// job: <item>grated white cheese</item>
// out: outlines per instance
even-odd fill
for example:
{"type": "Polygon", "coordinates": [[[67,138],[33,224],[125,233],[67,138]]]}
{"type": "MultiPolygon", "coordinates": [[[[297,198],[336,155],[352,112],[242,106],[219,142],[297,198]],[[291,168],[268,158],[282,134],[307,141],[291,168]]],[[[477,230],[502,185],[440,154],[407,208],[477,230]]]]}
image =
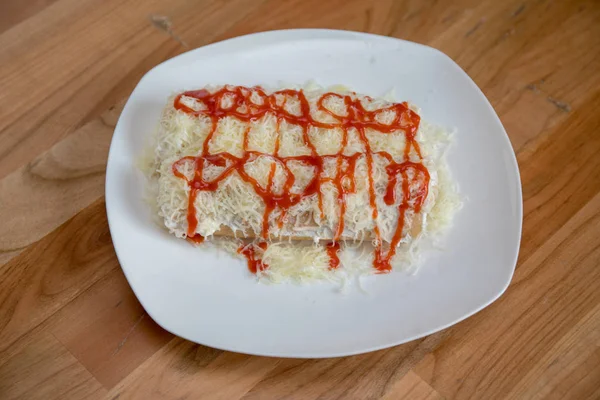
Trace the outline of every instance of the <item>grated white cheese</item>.
{"type": "MultiPolygon", "coordinates": [[[[398,218],[398,204],[389,206],[382,200],[389,180],[385,168],[388,162],[384,157],[373,155],[373,173],[378,211],[377,221],[373,220],[369,201],[367,160],[363,153],[356,162],[355,177],[356,192],[345,195],[344,237],[360,242],[368,238],[367,244],[352,249],[347,244],[340,252],[340,268],[329,270],[329,257],[324,246],[318,240],[332,237],[339,223],[338,188],[330,182],[321,186],[324,219],[321,219],[316,195],[305,198],[286,212],[284,228],[279,230],[277,223],[282,211],[275,209],[270,216],[270,236],[306,236],[314,238],[314,242],[272,243],[262,255],[263,262],[270,266],[259,274],[259,278],[279,282],[291,279],[300,282],[316,280],[339,280],[353,273],[365,274],[372,272],[373,251],[367,251],[375,224],[379,227],[382,240],[389,243],[396,229],[398,218]]],[[[301,193],[314,177],[315,169],[300,162],[291,161],[283,165],[271,156],[284,157],[310,155],[312,150],[305,144],[301,127],[282,121],[278,124],[275,116],[267,112],[262,118],[249,123],[230,117],[221,118],[208,145],[209,154],[225,152],[242,158],[244,136],[248,131],[248,149],[262,154],[244,165],[245,172],[266,189],[271,165],[276,165],[272,189],[275,194],[281,193],[285,181],[293,174],[294,182],[291,193],[301,193]],[[276,153],[276,142],[279,135],[279,147],[276,153]]],[[[173,174],[172,165],[183,157],[199,155],[212,126],[211,119],[203,115],[193,116],[174,109],[172,96],[165,107],[153,146],[154,160],[144,157],[143,167],[151,175],[158,214],[169,231],[180,238],[186,237],[189,190],[187,182],[173,174]]],[[[397,268],[416,265],[420,245],[425,238],[435,238],[448,227],[461,204],[457,189],[450,176],[445,160],[445,151],[451,142],[451,134],[422,120],[416,138],[423,156],[423,162],[430,174],[429,194],[420,214],[408,211],[405,218],[407,229],[392,265],[397,268]],[[419,217],[421,229],[418,237],[411,237],[410,228],[419,217]]],[[[265,205],[252,186],[234,173],[223,180],[216,191],[197,191],[195,206],[198,223],[196,232],[234,254],[239,244],[233,239],[211,237],[224,225],[236,232],[253,232],[256,237],[261,235],[265,205]]],[[[397,161],[402,161],[406,142],[404,132],[399,130],[386,135],[367,128],[365,134],[372,152],[385,151],[397,161]]],[[[323,156],[337,154],[341,148],[342,130],[311,127],[307,134],[317,154],[323,156]]],[[[330,114],[317,110],[316,103],[323,94],[332,91],[342,94],[354,93],[341,86],[325,89],[313,83],[303,88],[315,120],[325,123],[337,122],[330,114]]],[[[344,155],[366,152],[356,129],[350,127],[344,155]]],[[[357,96],[366,110],[377,110],[391,104],[391,93],[381,100],[357,96]]],[[[333,96],[324,101],[325,107],[335,114],[342,116],[348,113],[344,102],[333,96]]],[[[299,100],[289,97],[276,99],[292,116],[301,114],[299,100]]],[[[205,164],[204,179],[213,179],[219,176],[227,167],[205,164]]],[[[324,176],[335,176],[336,159],[332,157],[324,160],[324,176]]],[[[195,171],[192,161],[179,164],[178,171],[190,179],[195,171]]],[[[396,116],[395,112],[379,112],[375,120],[388,125],[396,116]]],[[[195,110],[202,110],[204,105],[195,99],[183,96],[183,104],[195,110]]],[[[262,98],[253,92],[252,101],[261,105],[262,98]]],[[[222,101],[224,106],[231,105],[231,100],[226,96],[222,101]]],[[[206,88],[212,92],[220,87],[206,88]]],[[[413,151],[411,159],[418,161],[413,151]]]]}

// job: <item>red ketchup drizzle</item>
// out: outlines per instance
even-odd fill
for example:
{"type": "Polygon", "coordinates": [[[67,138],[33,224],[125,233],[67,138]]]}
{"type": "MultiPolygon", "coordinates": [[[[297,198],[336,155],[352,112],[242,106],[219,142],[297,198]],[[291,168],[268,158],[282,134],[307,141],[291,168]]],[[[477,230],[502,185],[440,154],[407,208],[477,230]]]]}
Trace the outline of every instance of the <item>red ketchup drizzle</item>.
{"type": "Polygon", "coordinates": [[[257,245],[254,244],[242,245],[238,248],[238,253],[243,255],[246,257],[248,264],[248,268],[251,273],[255,274],[259,271],[263,271],[267,269],[268,265],[263,263],[261,258],[256,258],[256,247],[258,247],[263,250],[263,251],[267,249],[267,242],[262,242],[257,245]]]}
{"type": "Polygon", "coordinates": [[[340,246],[339,242],[330,242],[326,247],[329,258],[330,259],[329,264],[329,268],[333,270],[333,269],[337,269],[340,263],[340,260],[338,255],[339,249],[340,251],[340,246]]]}
{"type": "Polygon", "coordinates": [[[199,234],[195,234],[194,236],[189,236],[185,239],[188,241],[192,243],[199,244],[203,243],[205,239],[204,238],[204,237],[199,234]]]}
{"type": "MultiPolygon", "coordinates": [[[[333,117],[336,122],[328,123],[317,121],[312,117],[309,104],[302,90],[285,89],[268,95],[259,87],[252,88],[227,86],[213,93],[204,90],[190,91],[179,94],[173,102],[176,109],[195,116],[203,115],[211,119],[212,126],[203,144],[201,155],[184,157],[173,164],[172,169],[174,175],[187,181],[190,189],[187,218],[188,226],[187,236],[194,242],[202,242],[201,236],[195,233],[198,223],[194,203],[199,191],[216,191],[220,183],[235,171],[241,179],[250,184],[265,203],[261,236],[264,241],[268,238],[269,216],[278,207],[282,212],[277,224],[281,228],[286,211],[306,197],[316,195],[320,212],[320,219],[324,218],[321,190],[323,183],[330,182],[337,188],[339,207],[339,221],[332,243],[326,246],[330,259],[330,269],[339,267],[338,242],[344,231],[344,217],[346,209],[345,195],[355,192],[355,165],[360,155],[365,154],[367,164],[369,199],[373,221],[377,220],[378,215],[373,177],[373,153],[386,158],[390,162],[386,168],[389,178],[384,200],[389,206],[396,203],[398,175],[402,177],[398,225],[385,255],[378,225],[374,227],[376,243],[374,266],[379,272],[387,272],[392,269],[390,264],[402,237],[406,212],[413,205],[414,211],[419,212],[427,196],[430,176],[427,169],[421,162],[422,158],[419,146],[415,138],[420,122],[420,116],[409,109],[407,103],[398,103],[372,111],[366,110],[360,100],[349,96],[330,92],[322,95],[317,102],[317,108],[333,117]],[[275,162],[271,167],[266,188],[245,172],[244,165],[262,154],[248,149],[249,126],[245,132],[243,142],[244,155],[240,158],[228,153],[209,154],[209,144],[221,118],[234,117],[241,121],[248,122],[262,118],[268,112],[277,118],[277,134],[274,153],[271,157],[275,162]],[[395,162],[392,156],[386,152],[372,153],[367,136],[367,129],[385,134],[401,130],[405,133],[406,143],[403,163],[395,162]],[[278,156],[280,139],[279,128],[281,121],[301,127],[304,142],[310,151],[310,155],[283,157],[278,156]],[[319,155],[310,140],[309,131],[311,127],[330,129],[338,128],[343,132],[340,149],[337,154],[323,156],[319,155]],[[286,163],[296,161],[313,168],[314,176],[301,193],[291,193],[295,179],[286,163]],[[355,128],[366,152],[348,156],[344,154],[348,141],[349,128],[355,128]],[[346,115],[338,115],[326,107],[325,101],[331,97],[343,100],[346,106],[346,115]],[[334,177],[323,178],[323,161],[327,158],[336,158],[336,172],[334,177]],[[282,191],[276,194],[273,186],[277,164],[283,170],[286,176],[282,191]],[[206,182],[203,176],[203,169],[209,164],[224,168],[216,178],[206,182]],[[194,174],[191,180],[178,170],[186,162],[194,162],[194,174]],[[391,123],[384,124],[377,121],[377,115],[392,110],[396,115],[391,123]],[[182,96],[193,98],[203,106],[197,111],[181,103],[182,96]],[[300,114],[291,114],[286,107],[289,98],[300,103],[300,114]],[[417,192],[411,194],[410,183],[419,183],[417,192]],[[409,159],[413,148],[419,162],[413,162],[409,159]],[[227,97],[229,106],[223,106],[223,100],[227,97]],[[253,93],[259,100],[253,101],[253,93]]],[[[267,268],[255,257],[253,245],[240,247],[239,253],[247,257],[250,270],[254,272],[267,268]]],[[[266,241],[258,245],[266,250],[266,241]]]]}

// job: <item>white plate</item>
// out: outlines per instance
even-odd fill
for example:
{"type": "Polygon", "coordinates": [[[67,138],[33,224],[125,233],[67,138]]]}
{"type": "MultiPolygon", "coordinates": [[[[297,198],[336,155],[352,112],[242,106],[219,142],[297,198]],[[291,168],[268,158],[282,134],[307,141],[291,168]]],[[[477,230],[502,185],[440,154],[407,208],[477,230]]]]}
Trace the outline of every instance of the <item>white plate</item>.
{"type": "Polygon", "coordinates": [[[253,34],[199,48],[166,61],[146,74],[132,93],[119,119],[111,145],[106,178],[106,204],[111,234],[120,263],[136,295],[150,316],[166,330],[192,341],[221,349],[260,355],[296,357],[333,357],[366,352],[407,342],[447,327],[479,311],[499,297],[510,283],[518,254],[522,220],[522,202],[520,180],[516,160],[505,130],[490,104],[471,79],[446,55],[429,47],[396,39],[360,33],[325,30],[289,30],[253,34]],[[412,276],[398,272],[366,278],[367,295],[355,289],[341,295],[331,283],[302,286],[292,284],[272,285],[257,284],[242,261],[207,249],[194,248],[184,241],[171,236],[152,223],[149,209],[143,200],[144,180],[134,164],[156,126],[167,97],[177,91],[202,87],[207,84],[276,85],[279,81],[301,83],[312,79],[323,85],[342,83],[364,94],[381,95],[394,86],[398,98],[420,105],[423,119],[445,126],[457,128],[456,141],[448,157],[451,170],[467,200],[447,237],[446,250],[429,256],[417,275],[412,276]]]}

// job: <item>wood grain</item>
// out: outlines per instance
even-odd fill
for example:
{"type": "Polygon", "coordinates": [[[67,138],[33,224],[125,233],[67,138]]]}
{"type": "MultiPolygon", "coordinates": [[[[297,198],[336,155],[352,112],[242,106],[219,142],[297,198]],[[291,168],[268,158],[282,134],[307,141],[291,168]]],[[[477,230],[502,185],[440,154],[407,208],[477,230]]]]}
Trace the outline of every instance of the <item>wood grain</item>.
{"type": "MultiPolygon", "coordinates": [[[[582,323],[594,324],[590,319],[600,303],[600,292],[594,283],[600,281],[600,249],[593,234],[600,228],[600,193],[558,231],[526,261],[521,264],[506,295],[491,306],[452,330],[460,329],[461,335],[450,335],[447,341],[423,360],[414,370],[445,397],[473,397],[483,398],[494,395],[506,397],[532,366],[537,364],[536,373],[550,373],[543,368],[544,363],[560,361],[560,368],[569,367],[569,358],[554,359],[561,353],[555,353],[550,361],[545,358],[550,350],[574,334],[583,334],[577,330],[582,323]],[[438,376],[436,370],[446,371],[442,376],[438,376]]],[[[593,382],[589,389],[593,390],[600,380],[599,370],[595,368],[585,372],[593,375],[588,378],[593,382]]],[[[593,354],[598,351],[598,340],[586,350],[593,354]]],[[[585,335],[597,336],[598,325],[585,335]]],[[[572,383],[584,385],[584,380],[572,383]]],[[[523,392],[514,398],[524,397],[523,392]]],[[[545,388],[552,389],[548,383],[545,388]]],[[[581,354],[586,359],[590,356],[581,354]]]]}
{"type": "Polygon", "coordinates": [[[53,316],[47,328],[81,363],[104,387],[111,387],[120,381],[163,346],[172,339],[172,335],[161,328],[147,315],[135,297],[122,273],[119,269],[114,269],[104,277],[53,316]]]}
{"type": "Polygon", "coordinates": [[[106,390],[50,333],[42,332],[31,339],[30,344],[5,362],[0,368],[0,393],[3,399],[34,398],[53,399],[100,399],[106,394],[106,390]]]}
{"type": "Polygon", "coordinates": [[[0,399],[158,398],[425,399],[459,398],[512,399],[600,399],[600,108],[600,4],[593,0],[421,1],[363,0],[258,0],[201,1],[179,0],[5,0],[0,3],[0,251],[0,399]],[[511,286],[497,302],[474,316],[442,332],[395,348],[341,359],[303,360],[255,357],[225,352],[190,343],[163,330],[147,316],[131,291],[116,260],[108,230],[103,199],[105,163],[112,133],[125,100],[143,74],[155,65],[186,50],[231,37],[256,31],[303,27],[349,29],[393,36],[434,46],[452,57],[479,85],[501,117],[516,151],[522,178],[525,217],[519,263],[511,286]]]}

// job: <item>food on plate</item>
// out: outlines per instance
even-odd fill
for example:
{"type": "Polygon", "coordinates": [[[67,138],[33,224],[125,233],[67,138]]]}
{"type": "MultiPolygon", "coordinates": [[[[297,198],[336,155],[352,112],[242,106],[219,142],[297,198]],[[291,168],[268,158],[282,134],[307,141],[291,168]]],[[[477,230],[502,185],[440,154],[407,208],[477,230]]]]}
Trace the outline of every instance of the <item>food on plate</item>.
{"type": "Polygon", "coordinates": [[[157,212],[169,232],[196,244],[210,242],[246,258],[251,272],[274,281],[286,280],[336,279],[336,275],[352,273],[389,272],[396,266],[414,264],[419,243],[423,238],[437,234],[447,227],[460,204],[455,187],[449,176],[443,154],[450,141],[447,131],[423,122],[416,108],[408,104],[358,94],[343,87],[325,89],[313,84],[303,87],[271,90],[258,86],[210,86],[177,94],[166,104],[153,147],[150,175],[154,183],[157,212]]]}

